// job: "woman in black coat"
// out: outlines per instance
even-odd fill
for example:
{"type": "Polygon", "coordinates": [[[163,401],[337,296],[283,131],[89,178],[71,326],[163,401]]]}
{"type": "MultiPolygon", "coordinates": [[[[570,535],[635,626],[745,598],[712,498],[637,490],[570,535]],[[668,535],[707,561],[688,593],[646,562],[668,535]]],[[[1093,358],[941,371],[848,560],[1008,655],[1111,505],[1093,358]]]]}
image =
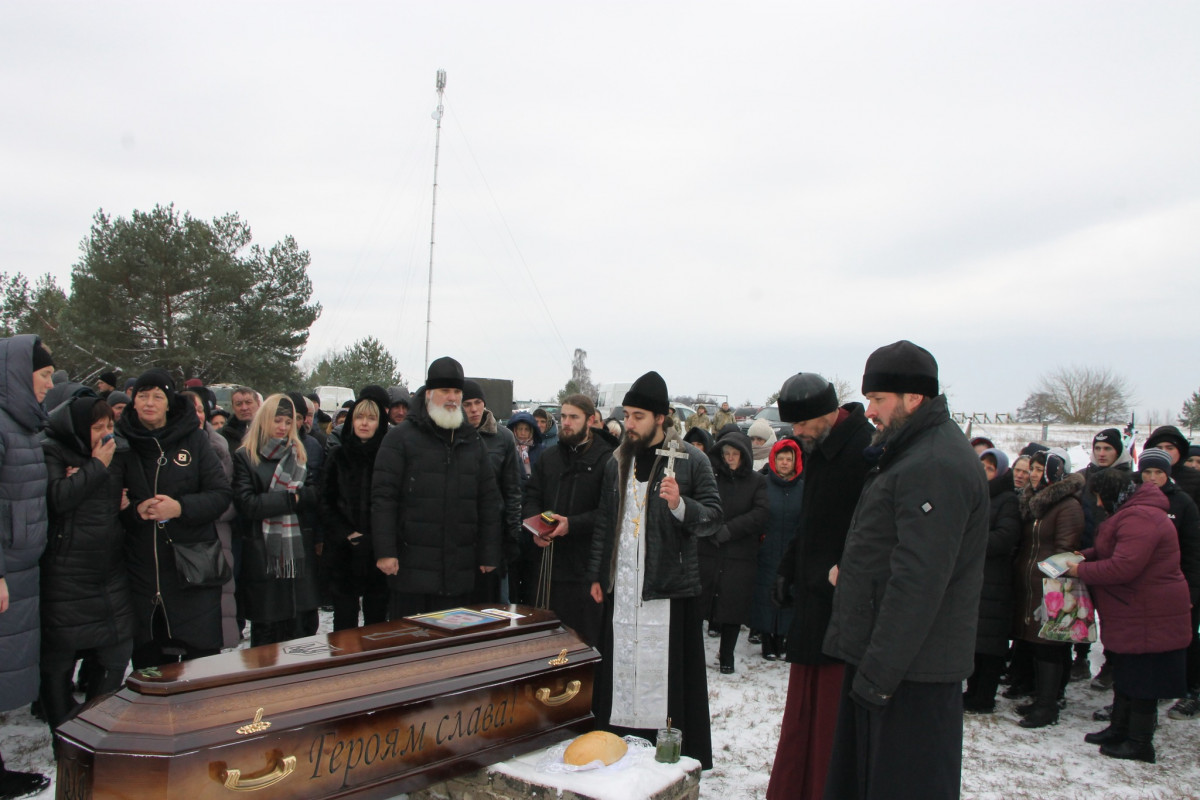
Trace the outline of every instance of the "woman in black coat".
{"type": "Polygon", "coordinates": [[[221,650],[220,587],[195,587],[184,584],[175,565],[173,544],[218,542],[215,523],[231,501],[229,483],[205,432],[198,427],[193,405],[176,395],[171,378],[163,370],[150,370],[136,381],[133,401],[116,424],[117,434],[129,443],[129,452],[119,452],[114,464],[131,503],[122,515],[126,534],[125,552],[135,615],[133,667],[139,669],[214,654],[221,650]]]}
{"type": "Polygon", "coordinates": [[[748,436],[740,432],[730,432],[718,439],[710,456],[724,512],[724,524],[715,536],[699,538],[698,543],[702,590],[701,607],[707,611],[709,624],[721,630],[721,641],[719,655],[721,673],[728,674],[734,672],[734,650],[741,626],[750,622],[752,591],[756,576],[758,548],[769,518],[769,507],[765,477],[754,471],[751,443],[748,436]]]}
{"type": "Polygon", "coordinates": [[[1013,487],[1006,454],[996,449],[987,449],[980,454],[980,460],[989,479],[990,509],[988,541],[980,601],[975,650],[975,670],[968,680],[963,698],[964,710],[970,713],[991,713],[995,707],[995,695],[1004,666],[1011,633],[1013,606],[1013,560],[1023,531],[1017,495],[1013,487]]]}
{"type": "Polygon", "coordinates": [[[233,499],[240,519],[249,524],[243,532],[242,568],[240,577],[244,615],[251,623],[251,646],[276,643],[314,634],[318,626],[319,591],[317,587],[314,531],[301,525],[302,513],[316,510],[317,491],[307,480],[307,452],[297,433],[304,415],[286,394],[268,396],[253,418],[240,448],[234,453],[233,499]]]}
{"type": "Polygon", "coordinates": [[[335,631],[358,627],[360,606],[365,626],[386,621],[389,593],[386,577],[376,566],[371,534],[370,497],[375,458],[387,430],[386,405],[381,407],[381,398],[361,397],[351,408],[338,446],[334,446],[326,459],[322,478],[323,486],[318,507],[325,534],[323,557],[328,565],[333,599],[333,627],[335,631]]]}
{"type": "Polygon", "coordinates": [[[134,616],[123,552],[125,536],[118,518],[123,498],[119,478],[109,468],[115,453],[113,410],[87,389],[87,396],[75,396],[54,410],[43,449],[48,473],[49,534],[47,548],[41,559],[41,701],[46,720],[52,730],[69,717],[74,707],[72,679],[78,653],[87,650],[92,667],[87,671],[86,694],[88,700],[120,688],[133,648],[134,616]]]}

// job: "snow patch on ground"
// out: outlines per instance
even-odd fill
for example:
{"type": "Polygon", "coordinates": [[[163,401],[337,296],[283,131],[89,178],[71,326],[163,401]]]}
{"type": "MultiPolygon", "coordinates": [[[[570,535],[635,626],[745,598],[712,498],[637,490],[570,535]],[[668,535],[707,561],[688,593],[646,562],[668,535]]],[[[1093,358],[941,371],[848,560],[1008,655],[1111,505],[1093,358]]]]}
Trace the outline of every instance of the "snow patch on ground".
{"type": "MultiPolygon", "coordinates": [[[[1099,755],[1097,747],[1084,743],[1083,734],[1106,727],[1091,720],[1092,712],[1111,701],[1111,694],[1090,690],[1084,681],[1068,686],[1068,704],[1057,725],[1038,730],[1020,729],[1014,701],[998,698],[997,714],[965,717],[962,792],[965,800],[1096,800],[1171,800],[1200,797],[1200,721],[1180,722],[1165,717],[1170,703],[1162,704],[1155,742],[1159,762],[1154,765],[1119,761],[1099,755]]],[[[748,643],[744,630],[736,651],[736,673],[722,676],[717,667],[717,638],[707,638],[709,691],[715,767],[703,775],[700,797],[712,800],[750,800],[764,797],[775,754],[790,667],[785,663],[762,660],[759,648],[748,643]]],[[[37,770],[54,777],[49,731],[24,708],[0,715],[0,750],[7,765],[16,770],[37,770]]],[[[322,614],[322,633],[330,629],[330,615],[322,614]]],[[[46,800],[54,796],[52,787],[36,797],[46,800]]],[[[1099,646],[1093,651],[1093,672],[1099,657],[1099,646]]]]}

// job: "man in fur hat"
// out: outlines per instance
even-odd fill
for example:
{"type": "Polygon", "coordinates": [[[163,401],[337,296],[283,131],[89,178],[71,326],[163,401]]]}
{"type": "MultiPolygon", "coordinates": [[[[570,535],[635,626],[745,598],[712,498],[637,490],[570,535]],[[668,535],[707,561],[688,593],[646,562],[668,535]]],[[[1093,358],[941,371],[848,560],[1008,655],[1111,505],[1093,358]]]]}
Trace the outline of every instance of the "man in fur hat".
{"type": "Polygon", "coordinates": [[[413,395],[419,399],[404,424],[392,426],[380,446],[373,472],[371,498],[372,539],[379,569],[389,576],[391,590],[390,619],[468,604],[478,573],[489,573],[501,564],[501,500],[494,471],[478,431],[467,423],[461,406],[465,379],[461,364],[450,357],[441,357],[430,364],[425,385],[413,395]]]}
{"type": "Polygon", "coordinates": [[[597,604],[608,600],[600,650],[606,656],[596,680],[594,710],[599,726],[621,734],[630,733],[650,738],[670,718],[674,727],[682,729],[682,753],[700,761],[706,770],[713,765],[700,597],[701,589],[697,537],[714,536],[721,528],[723,516],[718,488],[707,456],[684,442],[667,422],[670,406],[666,384],[659,374],[651,371],[636,380],[622,401],[626,417],[624,439],[607,465],[585,579],[591,583],[591,597],[597,604]],[[682,452],[672,467],[660,451],[673,448],[682,452]]]}

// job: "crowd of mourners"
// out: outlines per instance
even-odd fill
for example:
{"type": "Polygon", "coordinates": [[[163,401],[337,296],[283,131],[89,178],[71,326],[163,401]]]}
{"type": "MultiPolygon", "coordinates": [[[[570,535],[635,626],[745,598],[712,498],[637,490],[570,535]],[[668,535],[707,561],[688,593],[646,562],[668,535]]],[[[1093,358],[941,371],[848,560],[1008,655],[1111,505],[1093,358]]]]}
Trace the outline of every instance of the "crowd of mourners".
{"type": "MultiPolygon", "coordinates": [[[[67,380],[37,336],[19,335],[0,343],[0,711],[33,703],[52,730],[73,715],[80,703],[119,689],[128,671],[185,661],[239,646],[272,644],[317,633],[319,609],[331,609],[335,631],[470,602],[512,602],[551,608],[588,643],[601,648],[612,613],[596,592],[608,563],[597,534],[603,473],[627,434],[623,413],[606,419],[582,394],[565,399],[559,420],[541,408],[498,421],[481,389],[451,358],[434,361],[420,390],[366,386],[330,418],[315,395],[291,392],[263,396],[251,387],[234,387],[226,410],[199,380],[178,388],[169,373],[155,368],[123,381],[108,371],[92,387],[67,380]],[[544,512],[553,522],[549,534],[532,532],[526,521],[544,512]]],[[[1066,450],[1031,442],[1014,459],[983,436],[971,440],[987,484],[988,531],[975,629],[974,667],[961,696],[963,713],[994,713],[997,695],[1022,699],[1020,726],[1036,729],[1057,722],[1068,681],[1085,680],[1113,696],[1095,715],[1110,726],[1087,737],[1106,755],[1152,761],[1158,700],[1170,697],[1172,720],[1200,719],[1200,450],[1173,426],[1163,426],[1136,448],[1131,432],[1109,427],[1094,434],[1090,462],[1077,472],[1066,450]],[[1082,621],[1067,638],[1047,638],[1047,622],[1066,611],[1082,621]],[[1062,552],[1077,555],[1052,579],[1038,565],[1062,552]],[[1097,627],[1085,624],[1095,610],[1104,656],[1092,658],[1097,627]]],[[[831,383],[802,372],[785,385],[779,406],[796,433],[782,438],[762,419],[743,431],[726,405],[711,416],[703,408],[683,425],[664,415],[688,452],[707,456],[722,511],[710,534],[696,538],[700,609],[709,636],[719,639],[719,673],[735,674],[734,649],[744,627],[765,660],[792,662],[792,691],[810,679],[814,698],[830,686],[830,622],[850,517],[872,466],[861,458],[871,432],[860,403],[838,404],[831,383]],[[819,467],[805,490],[809,460],[819,467]]],[[[820,796],[826,766],[805,767],[805,758],[828,760],[828,746],[807,742],[788,752],[797,723],[788,711],[769,796],[820,796]]],[[[0,760],[0,798],[25,796],[48,785],[43,775],[6,770],[0,760]]],[[[816,728],[833,726],[833,708],[806,710],[816,728]]]]}

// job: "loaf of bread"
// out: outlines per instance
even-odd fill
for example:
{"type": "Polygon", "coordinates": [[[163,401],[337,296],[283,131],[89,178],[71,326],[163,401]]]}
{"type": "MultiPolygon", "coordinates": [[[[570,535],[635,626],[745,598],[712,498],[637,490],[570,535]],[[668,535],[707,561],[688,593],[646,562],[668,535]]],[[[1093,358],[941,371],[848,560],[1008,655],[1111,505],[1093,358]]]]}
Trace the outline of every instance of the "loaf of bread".
{"type": "Polygon", "coordinates": [[[573,740],[564,753],[564,759],[565,763],[577,766],[582,766],[600,759],[606,766],[614,763],[622,758],[627,751],[628,745],[623,739],[609,732],[603,731],[591,731],[580,736],[573,740]]]}

